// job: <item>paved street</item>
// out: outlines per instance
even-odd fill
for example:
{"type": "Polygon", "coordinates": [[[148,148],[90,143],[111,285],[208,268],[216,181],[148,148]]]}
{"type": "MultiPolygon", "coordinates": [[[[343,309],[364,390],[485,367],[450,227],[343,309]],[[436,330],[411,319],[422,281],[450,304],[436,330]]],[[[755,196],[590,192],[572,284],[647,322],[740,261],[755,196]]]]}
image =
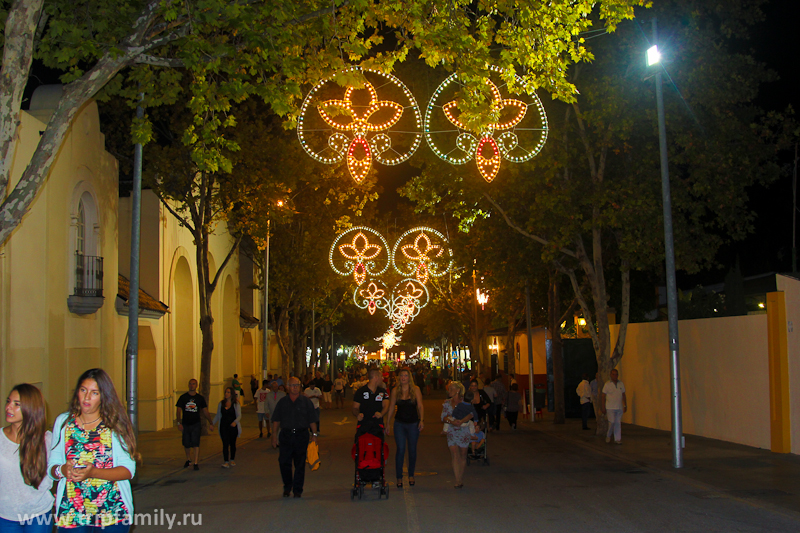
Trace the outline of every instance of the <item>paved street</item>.
{"type": "MultiPolygon", "coordinates": [[[[145,460],[135,490],[136,513],[159,511],[167,514],[202,513],[202,528],[209,531],[262,532],[279,530],[341,532],[376,530],[393,532],[518,531],[572,532],[725,531],[800,531],[800,460],[796,457],[687,436],[686,468],[680,471],[671,470],[668,434],[624,425],[622,446],[607,445],[588,431],[581,432],[579,421],[569,419],[567,425],[554,427],[549,420],[522,423],[520,429],[513,433],[504,422],[502,432],[489,434],[490,466],[468,466],[463,490],[455,490],[449,454],[438,419],[444,395],[437,393],[425,402],[427,425],[419,444],[416,487],[394,488],[393,439],[386,479],[392,482],[389,499],[378,501],[377,492],[365,494],[365,500],[350,501],[349,488],[353,480],[353,464],[349,454],[356,426],[346,410],[323,411],[320,443],[322,466],[317,472],[307,471],[303,499],[283,498],[276,453],[266,438],[258,440],[253,406],[244,407],[245,431],[234,469],[222,470],[219,437],[203,437],[204,458],[199,472],[182,469],[183,455],[177,431],[143,434],[141,441],[145,460]]],[[[137,527],[134,531],[166,531],[169,524],[137,527]]],[[[191,528],[177,523],[171,529],[179,531],[191,528]]]]}

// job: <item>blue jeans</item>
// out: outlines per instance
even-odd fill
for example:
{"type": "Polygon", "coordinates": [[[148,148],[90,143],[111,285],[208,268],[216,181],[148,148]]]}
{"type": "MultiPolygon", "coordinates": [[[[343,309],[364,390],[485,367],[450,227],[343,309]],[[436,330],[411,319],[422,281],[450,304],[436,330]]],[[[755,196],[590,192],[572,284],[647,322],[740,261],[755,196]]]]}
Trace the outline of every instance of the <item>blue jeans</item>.
{"type": "Polygon", "coordinates": [[[410,423],[404,423],[395,421],[393,428],[396,445],[397,446],[395,459],[396,465],[396,477],[398,480],[403,478],[403,465],[406,447],[406,442],[408,442],[408,449],[409,453],[408,464],[408,476],[412,478],[415,474],[415,469],[417,445],[420,431],[418,422],[410,423]]]}
{"type": "Polygon", "coordinates": [[[33,518],[23,522],[12,520],[7,520],[0,517],[0,532],[4,533],[8,532],[41,533],[51,533],[53,526],[53,519],[50,512],[46,512],[33,518]]]}

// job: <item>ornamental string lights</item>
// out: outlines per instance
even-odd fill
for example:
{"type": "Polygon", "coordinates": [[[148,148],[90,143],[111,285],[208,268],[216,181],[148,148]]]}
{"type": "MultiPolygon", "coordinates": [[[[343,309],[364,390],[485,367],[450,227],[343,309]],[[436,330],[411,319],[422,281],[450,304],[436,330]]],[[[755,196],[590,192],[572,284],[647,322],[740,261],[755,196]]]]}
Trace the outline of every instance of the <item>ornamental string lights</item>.
{"type": "MultiPolygon", "coordinates": [[[[463,85],[456,74],[451,74],[435,91],[427,107],[423,124],[424,133],[427,143],[435,154],[448,163],[462,165],[474,159],[480,174],[489,183],[496,177],[503,159],[515,163],[528,161],[539,153],[545,144],[548,133],[547,118],[541,101],[536,94],[517,99],[503,98],[501,90],[508,87],[503,81],[496,83],[491,78],[486,80],[491,94],[490,112],[494,119],[477,138],[461,120],[458,113],[456,95],[463,85]]],[[[504,70],[491,65],[492,78],[499,79],[504,70]]],[[[521,78],[515,75],[517,84],[523,86],[521,78]]]]}
{"type": "Polygon", "coordinates": [[[353,302],[359,309],[365,309],[373,316],[377,310],[383,311],[391,322],[390,331],[401,333],[407,324],[411,322],[428,303],[430,298],[426,284],[430,278],[444,275],[452,266],[452,250],[446,237],[436,230],[426,227],[418,227],[403,233],[391,250],[382,235],[373,229],[361,226],[351,228],[338,236],[331,245],[329,256],[330,265],[337,274],[344,276],[352,275],[357,285],[353,294],[353,302]],[[396,271],[405,277],[389,291],[385,283],[379,278],[388,268],[393,263],[396,271]]]}
{"type": "Polygon", "coordinates": [[[308,94],[300,109],[297,132],[302,146],[310,156],[321,163],[336,164],[345,159],[350,174],[357,183],[361,183],[366,177],[374,161],[384,165],[398,165],[411,157],[421,143],[421,114],[416,100],[404,84],[395,76],[370,69],[352,67],[318,83],[308,94]],[[360,78],[360,84],[354,84],[360,78]]]}
{"type": "Polygon", "coordinates": [[[351,228],[341,234],[334,240],[329,253],[329,262],[333,270],[339,275],[348,276],[352,274],[356,283],[360,285],[366,280],[367,276],[378,276],[386,272],[391,262],[391,252],[385,239],[375,230],[360,226],[351,228]]]}
{"type": "Polygon", "coordinates": [[[430,277],[440,277],[449,271],[453,262],[453,253],[446,236],[434,229],[426,227],[416,227],[405,232],[394,245],[392,253],[395,270],[403,276],[414,276],[422,285],[426,284],[430,277]]]}

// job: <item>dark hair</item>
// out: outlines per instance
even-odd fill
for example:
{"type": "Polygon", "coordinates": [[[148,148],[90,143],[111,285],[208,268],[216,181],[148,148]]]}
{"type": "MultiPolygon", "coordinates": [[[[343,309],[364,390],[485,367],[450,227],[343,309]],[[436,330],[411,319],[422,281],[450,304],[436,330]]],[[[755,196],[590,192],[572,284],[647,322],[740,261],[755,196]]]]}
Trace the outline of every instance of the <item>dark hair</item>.
{"type": "Polygon", "coordinates": [[[265,378],[262,382],[262,386],[264,386],[268,385],[269,381],[266,379],[265,378]]]}
{"type": "Polygon", "coordinates": [[[234,374],[233,376],[234,378],[238,378],[238,374],[234,374]]]}
{"type": "Polygon", "coordinates": [[[474,393],[471,391],[467,391],[464,395],[464,401],[467,403],[472,403],[472,401],[474,397],[474,393]]]}
{"type": "Polygon", "coordinates": [[[517,383],[513,383],[510,387],[510,390],[515,391],[517,391],[519,388],[517,383]]]}
{"type": "Polygon", "coordinates": [[[231,387],[227,387],[224,389],[222,403],[226,402],[226,400],[224,397],[224,392],[231,391],[231,404],[232,406],[238,403],[237,395],[235,390],[231,387]]]}
{"type": "Polygon", "coordinates": [[[12,391],[18,391],[20,399],[20,408],[23,418],[19,432],[19,454],[20,468],[24,482],[37,490],[46,474],[47,468],[47,452],[45,444],[46,421],[45,402],[41,392],[37,387],[27,383],[23,383],[13,386],[12,391]]]}
{"type": "Polygon", "coordinates": [[[126,410],[119,398],[110,376],[102,368],[94,368],[86,371],[78,378],[73,394],[67,418],[64,424],[70,419],[76,419],[81,413],[79,391],[83,382],[91,378],[96,382],[100,391],[100,416],[103,424],[114,432],[120,439],[124,449],[134,460],[139,460],[133,427],[126,410]]]}
{"type": "Polygon", "coordinates": [[[479,384],[478,380],[476,379],[471,379],[470,382],[470,384],[475,383],[476,385],[479,384]]]}

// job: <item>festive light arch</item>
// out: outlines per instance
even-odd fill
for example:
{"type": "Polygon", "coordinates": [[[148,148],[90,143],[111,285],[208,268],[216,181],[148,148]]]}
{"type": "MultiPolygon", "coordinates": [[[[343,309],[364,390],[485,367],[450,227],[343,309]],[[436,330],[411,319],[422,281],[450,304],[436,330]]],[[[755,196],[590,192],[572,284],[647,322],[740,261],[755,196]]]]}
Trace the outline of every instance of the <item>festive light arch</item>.
{"type": "MultiPolygon", "coordinates": [[[[474,159],[480,175],[490,182],[496,177],[503,159],[515,163],[525,162],[536,156],[544,146],[549,132],[546,114],[540,99],[535,93],[527,97],[526,101],[502,97],[501,90],[507,87],[505,83],[496,84],[491,78],[487,80],[492,97],[491,106],[498,119],[487,127],[477,138],[456,115],[457,107],[456,93],[462,84],[457,74],[451,74],[434,92],[427,107],[423,124],[425,138],[432,151],[446,162],[460,166],[474,159]]],[[[491,66],[490,70],[496,77],[504,71],[499,67],[491,66]]],[[[515,75],[517,84],[522,85],[522,79],[515,75]]]]}
{"type": "Polygon", "coordinates": [[[361,226],[357,226],[349,229],[341,234],[334,240],[329,253],[329,264],[337,274],[345,276],[353,275],[357,284],[361,285],[366,279],[368,275],[373,277],[378,276],[387,271],[391,262],[391,252],[385,238],[379,233],[373,229],[361,226]]]}
{"type": "Polygon", "coordinates": [[[300,109],[297,131],[301,145],[312,158],[324,164],[335,164],[345,160],[350,174],[358,184],[366,178],[374,160],[381,164],[391,166],[400,164],[410,158],[422,142],[420,109],[413,95],[397,77],[371,69],[352,67],[318,83],[308,94],[300,109]],[[364,76],[363,89],[349,84],[343,91],[341,84],[358,73],[364,76]]]}
{"type": "Polygon", "coordinates": [[[402,234],[393,247],[392,256],[395,270],[403,276],[414,276],[422,285],[426,284],[430,277],[440,277],[449,271],[453,263],[453,253],[448,240],[441,232],[429,227],[420,226],[411,229],[402,234]]]}
{"type": "Polygon", "coordinates": [[[353,300],[356,306],[361,309],[367,309],[371,316],[378,310],[388,310],[391,304],[390,296],[388,290],[383,282],[379,280],[367,280],[356,287],[354,291],[353,300]]]}

